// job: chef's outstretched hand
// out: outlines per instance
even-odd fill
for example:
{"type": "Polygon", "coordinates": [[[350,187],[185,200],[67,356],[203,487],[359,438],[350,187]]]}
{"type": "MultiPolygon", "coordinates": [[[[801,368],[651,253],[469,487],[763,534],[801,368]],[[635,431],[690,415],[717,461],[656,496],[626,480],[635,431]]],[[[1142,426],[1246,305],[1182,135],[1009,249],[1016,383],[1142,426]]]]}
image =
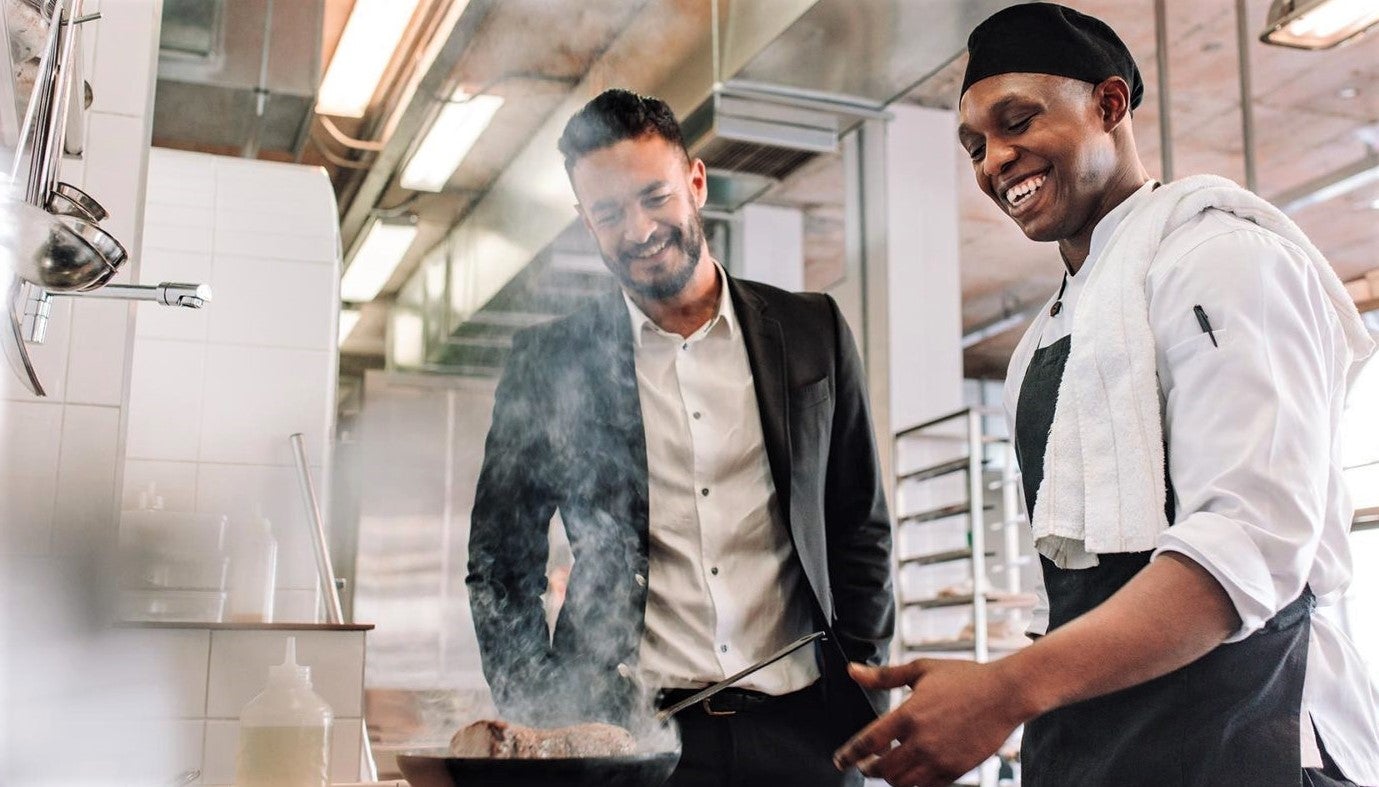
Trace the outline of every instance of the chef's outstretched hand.
{"type": "Polygon", "coordinates": [[[1017,726],[1032,716],[1024,707],[1019,684],[1007,677],[995,662],[986,664],[953,660],[919,659],[901,665],[880,667],[851,663],[849,673],[860,686],[870,689],[889,689],[909,685],[913,691],[903,703],[859,732],[835,753],[834,762],[840,770],[856,764],[864,775],[882,778],[897,787],[949,785],[997,751],[1017,726]]]}

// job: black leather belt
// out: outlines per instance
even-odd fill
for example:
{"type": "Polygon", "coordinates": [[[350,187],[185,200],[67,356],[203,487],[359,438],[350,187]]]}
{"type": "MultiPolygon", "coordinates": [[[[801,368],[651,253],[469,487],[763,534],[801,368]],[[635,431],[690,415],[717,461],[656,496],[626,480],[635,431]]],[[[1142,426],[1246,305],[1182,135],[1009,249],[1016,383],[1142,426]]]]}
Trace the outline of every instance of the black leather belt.
{"type": "MultiPolygon", "coordinates": [[[[741,713],[786,711],[806,703],[815,703],[822,698],[820,684],[816,682],[808,687],[785,695],[773,695],[745,689],[728,688],[679,713],[699,713],[709,716],[730,716],[741,713]]],[[[666,689],[661,691],[657,703],[659,708],[666,708],[700,691],[703,687],[690,689],[666,689]]]]}

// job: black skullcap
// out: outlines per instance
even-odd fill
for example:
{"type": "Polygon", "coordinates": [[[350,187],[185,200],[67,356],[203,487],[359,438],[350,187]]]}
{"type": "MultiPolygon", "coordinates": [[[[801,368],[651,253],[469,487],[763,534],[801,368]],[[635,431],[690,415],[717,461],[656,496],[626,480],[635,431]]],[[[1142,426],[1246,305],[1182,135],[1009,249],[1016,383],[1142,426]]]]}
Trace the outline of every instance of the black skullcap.
{"type": "Polygon", "coordinates": [[[968,38],[969,58],[960,94],[964,94],[971,85],[988,77],[1009,73],[1034,73],[1055,75],[1097,84],[1112,76],[1121,76],[1130,87],[1130,108],[1134,109],[1142,102],[1144,87],[1140,73],[1127,47],[1112,29],[1102,21],[1061,5],[1040,2],[1016,5],[993,14],[975,28],[968,38]]]}

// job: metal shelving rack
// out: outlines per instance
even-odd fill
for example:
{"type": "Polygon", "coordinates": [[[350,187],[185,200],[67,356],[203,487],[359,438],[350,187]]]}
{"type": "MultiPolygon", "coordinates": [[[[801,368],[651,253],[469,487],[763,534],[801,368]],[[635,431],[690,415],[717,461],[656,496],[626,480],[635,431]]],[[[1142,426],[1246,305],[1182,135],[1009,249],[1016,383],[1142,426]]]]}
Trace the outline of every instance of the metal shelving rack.
{"type": "MultiPolygon", "coordinates": [[[[988,624],[993,610],[1029,605],[1010,598],[1021,591],[1020,566],[1026,558],[1020,544],[1025,519],[1019,504],[1019,478],[1009,440],[984,430],[984,418],[996,415],[991,408],[969,407],[903,430],[895,435],[897,543],[904,545],[908,535],[926,528],[945,527],[952,531],[954,518],[966,517],[967,547],[909,552],[897,549],[898,605],[902,623],[898,654],[902,660],[936,655],[964,657],[983,662],[1014,649],[1012,642],[991,642],[988,624]],[[932,590],[918,597],[907,591],[902,572],[909,566],[936,566],[967,561],[972,592],[940,595],[932,590]],[[947,611],[963,607],[970,608],[971,637],[917,641],[907,629],[908,612],[947,611]],[[918,510],[908,511],[903,507],[907,492],[923,491],[925,485],[947,489],[947,498],[940,492],[929,492],[918,510]],[[1011,595],[993,598],[989,571],[999,558],[1005,581],[1002,589],[1011,595]],[[959,500],[950,499],[956,492],[955,477],[964,476],[959,500]],[[906,453],[919,453],[919,458],[908,462],[916,468],[906,469],[906,453]],[[990,538],[999,534],[999,543],[990,538]]],[[[976,771],[981,787],[995,787],[999,762],[994,757],[976,771]]]]}

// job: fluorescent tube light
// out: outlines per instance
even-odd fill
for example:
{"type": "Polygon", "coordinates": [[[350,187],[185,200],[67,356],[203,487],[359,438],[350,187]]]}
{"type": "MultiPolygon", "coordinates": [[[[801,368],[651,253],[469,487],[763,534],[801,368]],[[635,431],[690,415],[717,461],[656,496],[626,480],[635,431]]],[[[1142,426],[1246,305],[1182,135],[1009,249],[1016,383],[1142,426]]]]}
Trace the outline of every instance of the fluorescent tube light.
{"type": "Polygon", "coordinates": [[[457,91],[443,107],[403,171],[400,182],[403,188],[433,192],[441,191],[504,102],[502,97],[490,95],[469,96],[457,91]]]}
{"type": "Polygon", "coordinates": [[[367,109],[414,13],[419,0],[356,0],[318,91],[316,113],[349,117],[362,117],[367,109]]]}
{"type": "Polygon", "coordinates": [[[365,302],[373,300],[387,282],[415,239],[419,228],[413,224],[390,224],[374,220],[366,232],[343,275],[341,285],[341,299],[347,302],[365,302]]]}
{"type": "Polygon", "coordinates": [[[1379,22],[1379,4],[1372,0],[1274,0],[1267,17],[1266,28],[1260,39],[1265,43],[1304,49],[1329,49],[1359,36],[1379,22]]]}
{"type": "Polygon", "coordinates": [[[361,318],[361,310],[345,308],[340,310],[339,323],[338,345],[343,345],[361,318]]]}

